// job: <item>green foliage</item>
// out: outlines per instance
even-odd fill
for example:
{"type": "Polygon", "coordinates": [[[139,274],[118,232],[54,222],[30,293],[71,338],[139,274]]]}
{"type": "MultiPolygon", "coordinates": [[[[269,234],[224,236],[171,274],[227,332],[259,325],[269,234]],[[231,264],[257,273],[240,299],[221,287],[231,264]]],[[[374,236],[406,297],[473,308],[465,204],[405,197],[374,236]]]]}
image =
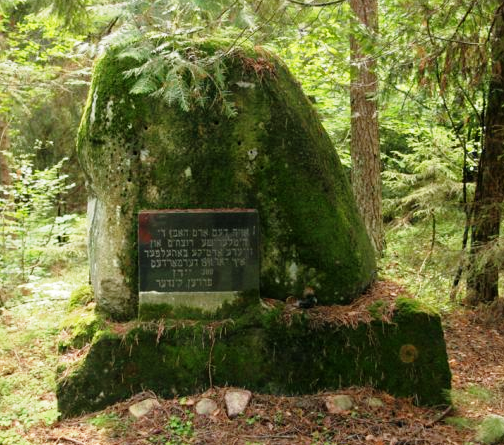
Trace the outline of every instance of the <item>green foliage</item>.
{"type": "Polygon", "coordinates": [[[157,40],[149,39],[142,39],[130,45],[120,54],[118,58],[134,58],[141,66],[129,70],[124,73],[126,78],[133,77],[137,79],[131,90],[131,94],[147,94],[155,98],[160,98],[169,105],[178,104],[182,110],[188,112],[196,106],[201,108],[219,105],[222,113],[231,118],[236,115],[234,104],[228,100],[228,93],[226,89],[226,67],[224,63],[224,57],[229,55],[223,51],[219,50],[210,55],[200,49],[192,42],[180,37],[165,35],[157,35],[157,40]]]}
{"type": "Polygon", "coordinates": [[[8,301],[7,310],[0,312],[0,443],[8,445],[29,444],[23,436],[31,427],[49,425],[55,422],[59,415],[53,395],[55,384],[54,368],[57,362],[57,355],[54,346],[58,331],[56,327],[65,305],[64,301],[49,296],[66,291],[66,285],[56,281],[48,286],[40,284],[30,299],[36,300],[24,302],[18,298],[8,301]]]}
{"type": "Polygon", "coordinates": [[[20,155],[16,157],[6,151],[2,153],[10,162],[10,183],[0,185],[0,263],[1,267],[0,278],[1,285],[8,281],[11,285],[17,282],[24,282],[32,276],[43,273],[41,267],[44,250],[49,244],[57,242],[59,238],[66,237],[69,226],[75,219],[75,215],[58,215],[58,208],[62,203],[64,195],[73,185],[66,185],[66,176],[60,174],[65,158],[52,167],[42,170],[33,169],[34,154],[20,155]]]}
{"type": "Polygon", "coordinates": [[[149,437],[148,441],[154,445],[188,445],[193,442],[194,433],[194,427],[192,419],[194,418],[194,414],[187,410],[182,417],[173,415],[169,419],[164,428],[164,431],[158,435],[149,437]]]}
{"type": "Polygon", "coordinates": [[[92,287],[88,283],[76,289],[71,293],[69,303],[69,310],[75,309],[79,307],[84,307],[93,301],[94,296],[92,287]]]}
{"type": "Polygon", "coordinates": [[[496,395],[488,389],[478,385],[470,385],[464,390],[452,390],[451,395],[452,400],[455,405],[464,406],[471,404],[478,403],[488,403],[495,399],[496,395]]]}
{"type": "Polygon", "coordinates": [[[501,443],[504,438],[504,419],[502,416],[492,415],[488,415],[483,421],[479,427],[477,435],[477,440],[486,444],[492,444],[501,443]]]}
{"type": "Polygon", "coordinates": [[[61,26],[61,20],[46,14],[27,14],[21,17],[11,18],[7,15],[0,16],[0,29],[4,30],[6,37],[0,41],[2,48],[0,55],[0,114],[11,114],[9,121],[17,122],[29,114],[29,107],[40,104],[54,93],[55,87],[59,87],[82,74],[80,61],[73,49],[82,36],[71,33],[61,26]],[[70,62],[74,63],[71,70],[67,71],[62,67],[70,62]],[[76,73],[75,77],[72,72],[76,73]]]}
{"type": "MultiPolygon", "coordinates": [[[[0,313],[0,445],[31,445],[32,441],[28,437],[28,431],[33,427],[43,427],[53,424],[59,417],[54,396],[55,382],[55,370],[58,359],[55,346],[59,332],[58,325],[65,314],[68,297],[72,287],[69,283],[83,283],[87,278],[87,267],[84,261],[86,246],[82,244],[75,244],[73,249],[83,249],[84,255],[79,255],[80,262],[78,266],[70,262],[70,267],[66,269],[65,282],[59,281],[57,276],[49,280],[43,280],[25,285],[24,290],[30,295],[15,297],[6,302],[0,313]]],[[[85,227],[81,224],[79,228],[79,238],[85,235],[85,227]]],[[[69,241],[69,245],[74,243],[73,234],[69,241]]]]}
{"type": "Polygon", "coordinates": [[[87,422],[103,432],[106,436],[111,437],[116,437],[121,436],[126,434],[131,425],[133,421],[131,417],[122,418],[117,414],[113,412],[102,412],[90,418],[87,422]]]}
{"type": "Polygon", "coordinates": [[[348,60],[350,56],[349,35],[349,24],[350,16],[347,8],[327,8],[317,11],[307,9],[298,13],[294,26],[285,27],[283,33],[272,42],[274,49],[285,61],[291,71],[302,84],[305,93],[309,96],[320,115],[325,128],[335,145],[342,162],[346,167],[350,167],[349,140],[350,118],[349,88],[350,80],[350,67],[348,60]]]}
{"type": "Polygon", "coordinates": [[[446,424],[455,426],[458,429],[473,429],[474,427],[474,421],[471,419],[466,418],[462,417],[447,417],[444,421],[446,424]]]}
{"type": "Polygon", "coordinates": [[[464,218],[464,214],[458,209],[443,213],[436,223],[434,248],[432,242],[433,236],[432,223],[429,219],[413,221],[399,218],[390,223],[386,231],[387,248],[380,264],[381,276],[402,283],[413,294],[443,313],[453,310],[453,303],[449,298],[451,286],[460,255],[461,222],[464,218]]]}
{"type": "Polygon", "coordinates": [[[452,208],[457,208],[462,200],[462,191],[463,153],[452,133],[440,127],[432,127],[430,131],[425,129],[413,131],[407,136],[407,147],[405,151],[393,151],[383,156],[387,168],[383,173],[384,195],[384,216],[389,219],[400,216],[407,219],[424,219],[445,214],[452,208]]]}

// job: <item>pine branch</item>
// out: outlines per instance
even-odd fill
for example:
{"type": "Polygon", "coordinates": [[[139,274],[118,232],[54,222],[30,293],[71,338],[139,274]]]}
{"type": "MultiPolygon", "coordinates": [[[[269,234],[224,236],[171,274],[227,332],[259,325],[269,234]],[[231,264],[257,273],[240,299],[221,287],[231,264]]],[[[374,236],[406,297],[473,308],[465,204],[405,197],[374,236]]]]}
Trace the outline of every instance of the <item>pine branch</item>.
{"type": "Polygon", "coordinates": [[[344,3],[347,0],[336,0],[320,3],[306,3],[302,1],[296,0],[287,0],[291,3],[299,5],[305,7],[322,7],[335,5],[344,3]]]}

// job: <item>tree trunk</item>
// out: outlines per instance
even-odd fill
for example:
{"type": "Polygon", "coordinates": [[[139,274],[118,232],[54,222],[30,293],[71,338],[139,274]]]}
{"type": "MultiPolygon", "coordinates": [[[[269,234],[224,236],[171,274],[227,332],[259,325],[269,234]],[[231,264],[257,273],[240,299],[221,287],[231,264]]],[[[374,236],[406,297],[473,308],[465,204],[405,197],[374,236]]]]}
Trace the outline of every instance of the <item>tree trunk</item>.
{"type": "MultiPolygon", "coordinates": [[[[376,62],[370,55],[365,53],[357,37],[353,34],[350,39],[351,51],[351,87],[350,91],[351,111],[351,147],[352,169],[352,184],[355,198],[368,233],[376,252],[380,254],[383,248],[382,196],[380,171],[381,167],[379,145],[377,98],[377,89],[376,62]]],[[[377,0],[350,0],[351,7],[358,21],[367,27],[371,34],[377,32],[378,26],[378,7],[377,0]]]]}
{"type": "Polygon", "coordinates": [[[498,237],[501,218],[501,207],[504,196],[504,80],[503,76],[504,62],[504,7],[500,6],[496,12],[495,22],[491,41],[492,49],[492,72],[489,87],[485,124],[484,143],[479,168],[474,201],[474,216],[471,234],[470,268],[467,283],[467,291],[466,302],[470,305],[474,306],[480,303],[492,302],[498,298],[498,287],[499,269],[490,255],[485,255],[485,259],[481,259],[481,254],[488,248],[490,243],[498,237]]]}
{"type": "Polygon", "coordinates": [[[9,142],[7,129],[7,125],[0,117],[0,185],[4,185],[10,183],[10,179],[8,167],[5,157],[2,153],[2,151],[7,151],[9,148],[9,142]]]}

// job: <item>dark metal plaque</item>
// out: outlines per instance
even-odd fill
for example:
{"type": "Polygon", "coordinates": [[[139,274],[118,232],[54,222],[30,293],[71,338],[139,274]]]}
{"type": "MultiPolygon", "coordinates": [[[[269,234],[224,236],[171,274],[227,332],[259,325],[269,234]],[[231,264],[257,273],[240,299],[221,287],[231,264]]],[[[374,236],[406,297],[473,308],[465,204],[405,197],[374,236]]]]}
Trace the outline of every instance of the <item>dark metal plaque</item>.
{"type": "Polygon", "coordinates": [[[139,213],[138,243],[139,247],[139,287],[140,293],[150,292],[174,294],[209,292],[236,292],[259,289],[259,225],[257,210],[204,210],[179,210],[143,211],[139,213]]]}

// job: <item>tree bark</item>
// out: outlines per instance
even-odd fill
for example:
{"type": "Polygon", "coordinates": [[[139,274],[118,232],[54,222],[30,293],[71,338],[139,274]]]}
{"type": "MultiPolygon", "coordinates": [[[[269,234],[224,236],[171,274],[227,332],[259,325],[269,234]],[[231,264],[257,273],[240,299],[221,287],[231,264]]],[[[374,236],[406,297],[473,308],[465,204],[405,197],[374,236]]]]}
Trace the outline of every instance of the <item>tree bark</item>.
{"type": "Polygon", "coordinates": [[[498,290],[499,268],[490,255],[485,255],[483,260],[481,255],[499,235],[499,229],[501,218],[501,207],[504,196],[504,79],[503,75],[504,63],[504,6],[500,6],[496,12],[495,20],[491,42],[492,60],[492,71],[489,85],[487,106],[485,122],[484,143],[479,168],[474,201],[474,212],[471,236],[470,267],[467,282],[466,303],[472,306],[482,303],[492,302],[498,298],[498,290]]]}
{"type": "Polygon", "coordinates": [[[2,151],[8,151],[9,147],[9,141],[7,128],[7,124],[0,118],[0,185],[10,184],[10,179],[8,166],[5,157],[2,153],[2,151]]]}
{"type": "MultiPolygon", "coordinates": [[[[351,138],[352,184],[355,198],[369,236],[377,254],[381,254],[383,247],[382,199],[381,176],[381,166],[379,144],[377,97],[378,85],[376,73],[376,61],[363,50],[362,46],[356,36],[352,35],[350,39],[351,53],[351,87],[350,91],[351,111],[351,138]]],[[[358,21],[369,29],[371,35],[378,31],[378,7],[377,0],[350,0],[350,5],[358,21]]]]}

